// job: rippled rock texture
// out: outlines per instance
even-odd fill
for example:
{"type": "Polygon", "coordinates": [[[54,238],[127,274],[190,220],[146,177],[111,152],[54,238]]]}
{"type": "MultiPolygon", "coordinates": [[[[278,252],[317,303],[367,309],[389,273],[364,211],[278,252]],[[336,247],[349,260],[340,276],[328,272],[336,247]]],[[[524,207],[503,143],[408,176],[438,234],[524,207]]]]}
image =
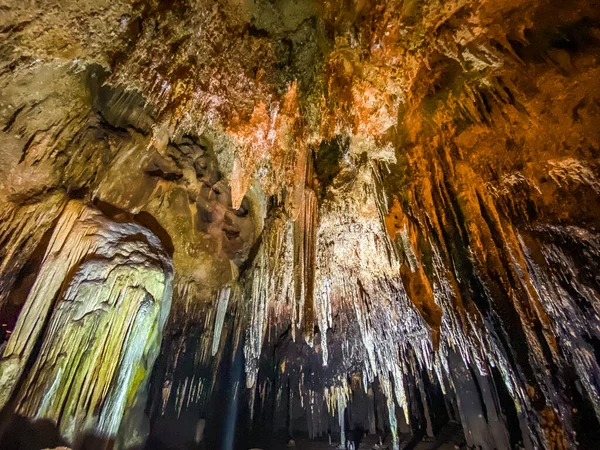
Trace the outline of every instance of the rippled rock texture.
{"type": "Polygon", "coordinates": [[[342,442],[360,430],[388,436],[395,449],[411,440],[439,435],[449,421],[461,422],[468,447],[537,449],[596,448],[600,427],[600,3],[595,0],[449,0],[270,0],[4,1],[0,8],[0,299],[1,336],[0,379],[4,423],[14,414],[29,420],[50,419],[66,444],[75,444],[80,434],[91,432],[125,449],[148,438],[147,448],[181,447],[193,439],[199,418],[207,421],[206,440],[214,447],[235,442],[242,448],[267,446],[271,436],[330,436],[342,442]]]}
{"type": "Polygon", "coordinates": [[[4,348],[0,368],[1,401],[4,408],[12,397],[17,412],[24,416],[55,421],[63,437],[71,441],[84,432],[91,432],[110,437],[116,436],[124,417],[135,411],[135,402],[143,401],[150,372],[159,350],[162,330],[169,311],[172,292],[172,263],[156,236],[138,224],[113,222],[104,217],[100,211],[73,200],[66,205],[50,237],[35,280],[21,310],[13,331],[4,348]]]}

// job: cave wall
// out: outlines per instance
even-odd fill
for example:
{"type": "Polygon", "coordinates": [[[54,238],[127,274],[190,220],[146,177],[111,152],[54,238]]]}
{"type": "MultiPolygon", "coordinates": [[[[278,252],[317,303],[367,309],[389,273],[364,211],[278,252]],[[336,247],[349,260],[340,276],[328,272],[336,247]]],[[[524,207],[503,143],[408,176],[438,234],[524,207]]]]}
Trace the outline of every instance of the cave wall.
{"type": "MultiPolygon", "coordinates": [[[[394,447],[406,444],[407,435],[436,435],[450,418],[461,422],[467,444],[487,448],[592,448],[600,417],[598,284],[599,254],[600,4],[596,1],[335,1],[73,1],[66,5],[48,0],[29,5],[8,0],[0,21],[0,307],[6,342],[0,362],[5,390],[5,398],[17,412],[32,417],[43,409],[70,442],[89,422],[99,433],[114,434],[120,425],[73,405],[69,420],[50,410],[71,402],[59,384],[58,370],[68,370],[83,347],[75,345],[60,364],[54,355],[76,335],[97,346],[103,335],[79,330],[67,305],[80,291],[65,288],[76,280],[89,283],[84,263],[52,281],[66,289],[55,296],[43,273],[58,270],[46,257],[74,204],[117,235],[135,227],[158,242],[107,240],[120,252],[150,244],[164,268],[173,262],[172,301],[160,302],[160,320],[148,313],[126,319],[154,344],[131,388],[149,416],[155,440],[190,441],[196,421],[205,416],[217,441],[227,418],[214,410],[232,396],[240,399],[238,434],[256,442],[274,433],[343,436],[355,426],[391,436],[394,447]],[[21,352],[11,373],[13,347],[21,342],[21,327],[33,319],[45,324],[26,345],[42,346],[37,357],[21,352]],[[244,389],[229,386],[243,351],[244,389]],[[159,357],[150,376],[160,335],[145,322],[165,324],[159,357]],[[56,392],[57,400],[42,406],[36,393],[56,392]],[[48,306],[28,313],[28,305],[37,300],[48,306]],[[25,363],[33,364],[29,376],[19,376],[25,363]]],[[[67,248],[80,246],[76,231],[61,237],[67,248]]],[[[171,275],[163,268],[165,292],[171,275]]]]}

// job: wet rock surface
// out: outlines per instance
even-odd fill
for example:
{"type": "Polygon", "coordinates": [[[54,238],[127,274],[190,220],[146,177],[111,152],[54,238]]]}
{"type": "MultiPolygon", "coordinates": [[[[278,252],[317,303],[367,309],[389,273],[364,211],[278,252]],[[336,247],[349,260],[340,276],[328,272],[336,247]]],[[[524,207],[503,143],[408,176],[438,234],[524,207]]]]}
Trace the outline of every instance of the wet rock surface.
{"type": "Polygon", "coordinates": [[[476,448],[593,449],[600,438],[600,235],[600,5],[596,0],[388,1],[188,0],[29,2],[6,0],[0,7],[0,395],[3,406],[0,431],[21,429],[18,420],[50,419],[62,442],[75,448],[80,435],[93,431],[94,438],[123,449],[146,442],[147,448],[183,448],[193,442],[198,419],[206,419],[205,444],[267,447],[273,435],[300,443],[330,434],[343,445],[356,429],[384,436],[392,449],[442,439],[448,424],[460,423],[464,432],[458,444],[476,448]]]}

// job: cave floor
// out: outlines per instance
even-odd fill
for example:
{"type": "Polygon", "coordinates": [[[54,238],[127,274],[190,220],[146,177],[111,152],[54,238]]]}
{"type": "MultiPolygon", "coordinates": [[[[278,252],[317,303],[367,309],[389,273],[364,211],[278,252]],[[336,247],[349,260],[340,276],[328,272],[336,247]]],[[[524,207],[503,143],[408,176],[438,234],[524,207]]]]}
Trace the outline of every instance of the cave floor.
{"type": "MultiPolygon", "coordinates": [[[[401,442],[405,443],[399,447],[403,450],[413,449],[416,450],[454,450],[460,448],[460,441],[454,442],[439,443],[434,441],[422,441],[412,445],[409,445],[410,438],[408,436],[401,442]]],[[[296,445],[288,448],[286,444],[282,444],[281,447],[272,447],[271,450],[288,450],[292,449],[297,450],[327,450],[338,449],[339,445],[334,444],[330,445],[326,442],[322,442],[313,440],[302,440],[296,441],[296,445]]],[[[376,438],[365,438],[357,450],[370,450],[376,448],[377,440],[376,438]]],[[[381,448],[386,449],[392,449],[391,443],[387,443],[381,448]]]]}
{"type": "MultiPolygon", "coordinates": [[[[330,450],[340,448],[334,445],[330,446],[327,442],[303,441],[299,441],[295,447],[291,447],[297,450],[330,450]]],[[[407,447],[416,450],[455,450],[459,444],[444,443],[446,444],[436,445],[430,442],[419,442],[415,447],[407,447]]],[[[376,440],[372,442],[363,442],[357,450],[370,450],[375,448],[376,440]]],[[[291,448],[284,445],[280,448],[274,449],[272,450],[288,450],[291,448]]],[[[391,444],[383,445],[383,449],[391,449],[391,444]]]]}
{"type": "MultiPolygon", "coordinates": [[[[407,434],[399,435],[400,449],[405,450],[453,450],[466,448],[464,442],[464,436],[461,428],[459,424],[447,424],[441,431],[436,438],[426,438],[416,441],[412,435],[407,434]]],[[[297,440],[295,447],[288,447],[284,442],[279,446],[275,445],[269,450],[330,450],[339,448],[339,443],[329,444],[327,440],[297,440]]],[[[378,442],[378,437],[373,435],[364,438],[357,450],[370,450],[376,448],[391,449],[392,445],[389,439],[385,441],[383,447],[375,447],[378,442]]]]}

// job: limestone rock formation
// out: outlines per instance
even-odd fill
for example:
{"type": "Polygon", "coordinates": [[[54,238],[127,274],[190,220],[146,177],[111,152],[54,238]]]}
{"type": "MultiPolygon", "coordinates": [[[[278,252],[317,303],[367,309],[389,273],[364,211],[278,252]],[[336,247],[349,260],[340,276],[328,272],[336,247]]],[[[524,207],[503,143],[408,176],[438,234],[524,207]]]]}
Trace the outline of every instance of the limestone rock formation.
{"type": "Polygon", "coordinates": [[[0,361],[0,384],[2,407],[7,407],[11,396],[17,412],[26,417],[55,420],[62,435],[71,442],[87,431],[110,437],[116,436],[124,416],[129,415],[137,401],[142,401],[152,366],[158,354],[163,327],[169,312],[172,292],[172,264],[159,239],[145,228],[135,223],[113,222],[106,218],[97,209],[86,206],[77,200],[72,200],[65,207],[51,236],[35,280],[21,310],[13,332],[7,342],[0,361]]]}
{"type": "MultiPolygon", "coordinates": [[[[92,432],[124,449],[147,438],[146,448],[181,448],[193,441],[198,422],[206,423],[205,441],[214,447],[267,448],[301,438],[330,438],[343,444],[365,431],[398,450],[426,438],[440,443],[461,424],[457,445],[488,449],[593,449],[600,437],[600,3],[596,0],[373,0],[129,0],[5,1],[0,6],[0,398],[3,409],[0,421],[51,419],[65,443],[74,446],[83,433],[92,432]]],[[[0,440],[15,427],[1,425],[0,440]]]]}

